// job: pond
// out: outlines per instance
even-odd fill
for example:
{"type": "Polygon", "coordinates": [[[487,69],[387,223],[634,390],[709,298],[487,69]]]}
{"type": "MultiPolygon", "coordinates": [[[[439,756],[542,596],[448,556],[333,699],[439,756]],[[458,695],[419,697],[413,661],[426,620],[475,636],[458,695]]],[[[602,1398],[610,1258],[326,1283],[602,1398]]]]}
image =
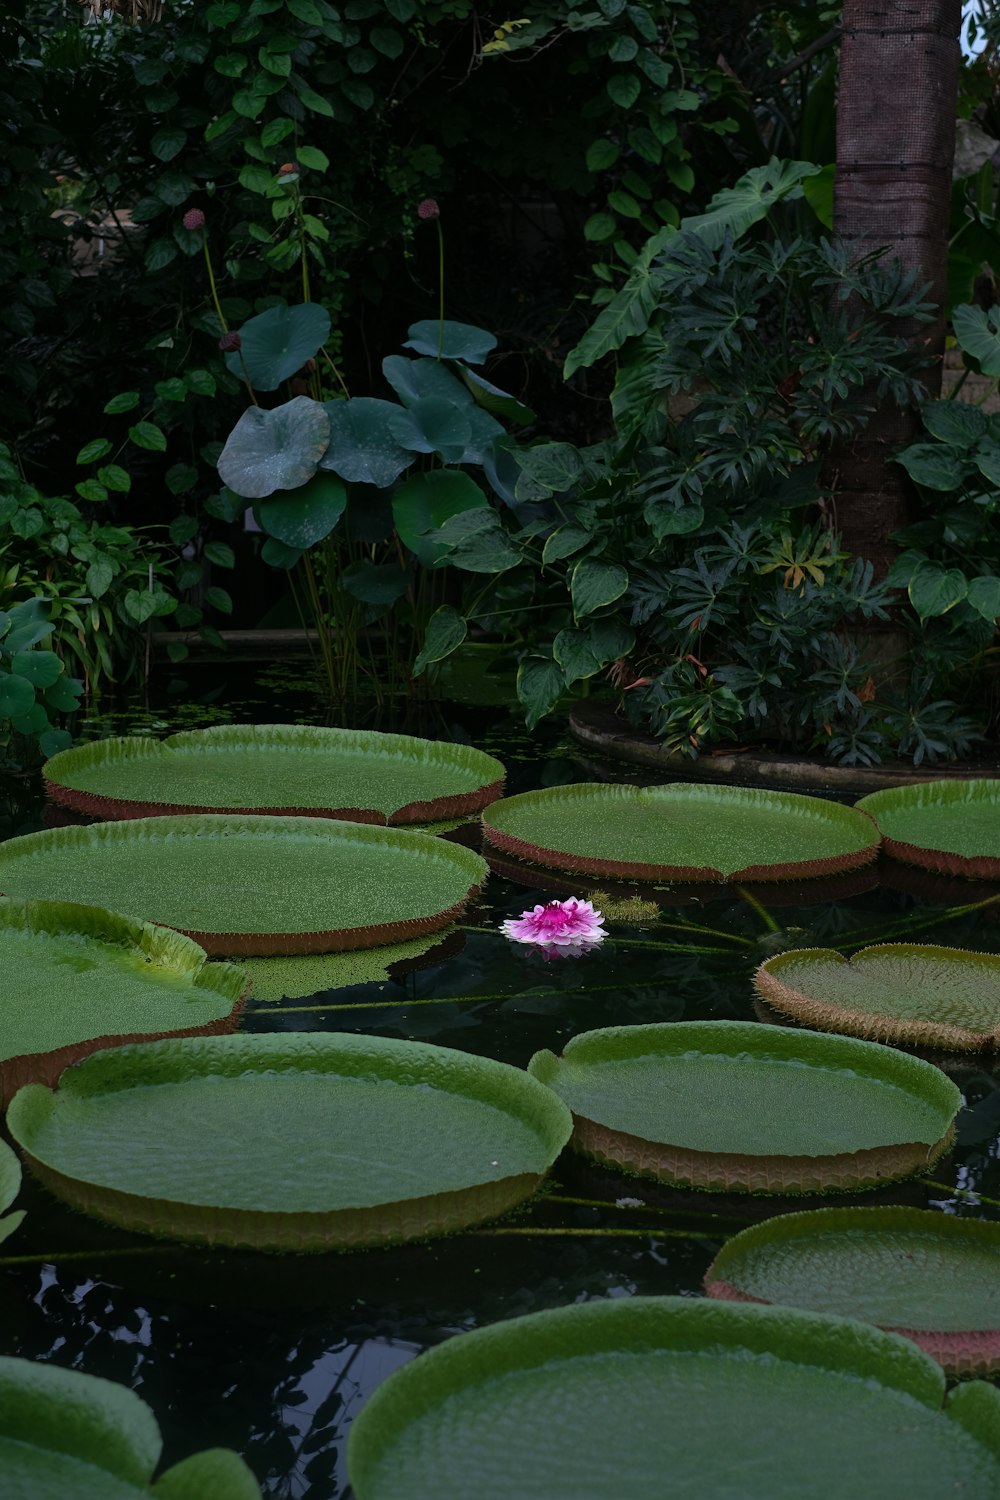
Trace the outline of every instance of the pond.
{"type": "MultiPolygon", "coordinates": [[[[165,1435],[165,1463],[218,1444],[238,1450],[273,1500],[349,1500],[345,1437],[367,1398],[392,1371],[453,1334],[530,1312],[593,1300],[661,1293],[700,1297],[705,1272],[727,1237],[764,1216],[818,1202],[668,1190],[564,1154],[543,1194],[501,1222],[438,1241],[352,1254],[285,1257],[179,1247],[112,1230],[59,1205],[29,1178],[19,1201],[28,1216],[0,1258],[0,1351],[104,1376],[134,1388],[153,1409],[165,1435]]],[[[560,960],[504,940],[499,924],[537,901],[567,893],[566,877],[539,875],[536,887],[495,872],[446,944],[373,980],[359,959],[333,988],[292,998],[251,997],[242,1024],[247,1032],[350,1032],[431,1042],[523,1066],[540,1047],[560,1052],[571,1036],[594,1028],[643,1022],[760,1019],[750,980],[760,960],[787,947],[850,947],[903,938],[1000,952],[1000,904],[981,904],[992,892],[973,883],[948,888],[887,862],[831,885],[659,890],[655,904],[613,904],[608,939],[596,950],[560,960]]],[[[933,1207],[958,1216],[1000,1220],[1000,1079],[989,1062],[957,1056],[941,1062],[965,1096],[956,1146],[929,1175],[872,1193],[834,1200],[933,1207]]],[[[553,726],[529,738],[518,721],[493,706],[471,704],[427,709],[422,732],[489,750],[508,766],[508,793],[578,781],[649,781],[595,761],[553,726]]],[[[219,722],[325,722],[324,708],[308,677],[273,667],[255,675],[235,667],[199,699],[197,685],[185,706],[135,709],[85,726],[88,737],[137,731],[155,734],[219,722]]],[[[7,837],[42,826],[43,802],[35,787],[12,790],[1,832],[7,837]]],[[[608,884],[580,876],[577,895],[608,884]]]]}

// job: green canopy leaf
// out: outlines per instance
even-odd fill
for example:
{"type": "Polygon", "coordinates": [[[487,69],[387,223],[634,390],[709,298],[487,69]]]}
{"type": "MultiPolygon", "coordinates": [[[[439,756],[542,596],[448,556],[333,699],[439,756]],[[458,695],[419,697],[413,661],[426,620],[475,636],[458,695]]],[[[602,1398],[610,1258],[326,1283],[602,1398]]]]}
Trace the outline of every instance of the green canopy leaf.
{"type": "Polygon", "coordinates": [[[330,444],[321,462],[321,468],[333,470],[349,483],[364,483],[387,489],[413,461],[411,453],[395,439],[392,427],[393,420],[405,413],[394,403],[373,398],[362,397],[324,403],[330,426],[330,444]]]}
{"type": "Polygon", "coordinates": [[[276,306],[247,320],[239,330],[241,345],[239,351],[226,354],[225,361],[230,372],[242,381],[247,371],[255,391],[275,391],[283,380],[289,379],[299,371],[307,360],[315,356],[329,336],[331,323],[327,310],[313,302],[294,306],[276,306]]]}
{"type": "Polygon", "coordinates": [[[392,507],[395,527],[403,543],[426,566],[433,566],[447,557],[446,550],[433,535],[450,516],[475,508],[485,508],[488,504],[485,494],[469,476],[456,470],[436,469],[412,475],[402,483],[393,496],[392,507]]]}
{"type": "Polygon", "coordinates": [[[239,496],[251,499],[265,498],[280,490],[293,490],[305,484],[314,474],[330,442],[330,426],[323,406],[307,397],[301,396],[271,410],[253,407],[244,412],[229,437],[219,458],[218,471],[224,483],[239,496]]]}
{"type": "Polygon", "coordinates": [[[332,474],[319,472],[299,488],[289,491],[279,491],[255,507],[255,514],[261,527],[269,536],[298,551],[306,550],[331,533],[338,524],[347,504],[347,490],[343,483],[332,474]]]}

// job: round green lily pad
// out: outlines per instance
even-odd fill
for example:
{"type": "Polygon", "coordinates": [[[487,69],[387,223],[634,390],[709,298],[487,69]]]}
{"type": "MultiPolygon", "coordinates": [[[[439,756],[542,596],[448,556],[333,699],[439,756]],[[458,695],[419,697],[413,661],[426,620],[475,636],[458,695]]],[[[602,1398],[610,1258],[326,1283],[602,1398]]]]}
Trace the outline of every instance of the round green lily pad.
{"type": "Polygon", "coordinates": [[[944,1373],[912,1344],[859,1323],[786,1309],[721,1305],[704,1299],[635,1297],[577,1305],[518,1318],[454,1337],[392,1374],[361,1411],[350,1433],[348,1467],[356,1500],[407,1500],[417,1495],[450,1500],[665,1500],[672,1496],[714,1500],[858,1500],[942,1500],[996,1500],[1000,1493],[1000,1394],[983,1381],[963,1386],[946,1399],[944,1373]]]}
{"type": "Polygon", "coordinates": [[[1000,880],[1000,779],[926,781],[873,793],[859,800],[856,806],[876,820],[886,852],[897,859],[941,873],[979,879],[1000,880]]]}
{"type": "Polygon", "coordinates": [[[956,1086],[935,1066],[878,1044],[754,1023],[719,1021],[638,1025],[580,1033],[567,1044],[561,1057],[543,1050],[530,1059],[529,1072],[560,1094],[574,1114],[573,1146],[599,1160],[673,1184],[723,1191],[794,1193],[868,1188],[921,1171],[938,1159],[950,1145],[961,1096],[956,1086]]]}
{"type": "Polygon", "coordinates": [[[101,905],[185,932],[213,955],[267,955],[342,951],[404,941],[444,927],[454,920],[487,875],[485,860],[465,847],[421,833],[320,819],[209,815],[154,818],[47,830],[0,843],[0,892],[23,898],[50,898],[101,905]]]}
{"type": "Polygon", "coordinates": [[[53,1082],[65,1067],[92,1051],[111,1044],[169,1035],[231,1032],[237,1025],[248,980],[244,971],[228,963],[207,963],[205,951],[186,936],[99,908],[64,902],[0,900],[0,972],[3,976],[3,1001],[0,1007],[0,1109],[25,1082],[53,1082]]]}
{"type": "Polygon", "coordinates": [[[320,816],[381,824],[404,824],[446,820],[478,811],[503,792],[504,766],[495,758],[466,745],[368,731],[292,725],[222,726],[174,734],[162,741],[140,736],[107,739],[61,751],[43,767],[48,794],[59,804],[109,820],[197,812],[241,812],[320,816]]]}
{"type": "Polygon", "coordinates": [[[524,1072],[506,1064],[427,1044],[358,1035],[276,1034],[160,1041],[97,1052],[63,1075],[55,1091],[33,1084],[18,1092],[7,1115],[10,1133],[43,1183],[74,1207],[122,1227],[194,1242],[302,1251],[355,1247],[446,1233],[504,1212],[533,1192],[569,1137],[572,1122],[563,1103],[524,1072]]]}
{"type": "Polygon", "coordinates": [[[834,949],[808,949],[783,952],[762,963],[754,978],[757,993],[775,1010],[815,1028],[879,1041],[958,1050],[976,1050],[1000,1043],[1000,956],[932,945],[886,944],[863,949],[849,960],[834,949]]]}
{"type": "Polygon", "coordinates": [[[509,854],[557,868],[649,880],[714,881],[739,880],[778,880],[825,875],[862,866],[875,859],[880,841],[872,822],[854,809],[808,796],[730,787],[678,783],[644,788],[595,784],[577,784],[528,792],[496,802],[482,814],[486,840],[509,854]]]}
{"type": "Polygon", "coordinates": [[[163,1442],[152,1410],[127,1387],[83,1373],[12,1357],[0,1357],[0,1491],[7,1500],[136,1500],[150,1496],[168,1500],[261,1500],[260,1488],[244,1461],[232,1450],[210,1449],[190,1456],[162,1474],[155,1484],[151,1480],[160,1459],[163,1442]]]}
{"type": "Polygon", "coordinates": [[[706,1291],[712,1298],[773,1303],[859,1319],[902,1334],[916,1342],[952,1376],[1000,1372],[1000,1224],[907,1207],[819,1209],[773,1218],[738,1233],[723,1247],[705,1276],[706,1291]]]}

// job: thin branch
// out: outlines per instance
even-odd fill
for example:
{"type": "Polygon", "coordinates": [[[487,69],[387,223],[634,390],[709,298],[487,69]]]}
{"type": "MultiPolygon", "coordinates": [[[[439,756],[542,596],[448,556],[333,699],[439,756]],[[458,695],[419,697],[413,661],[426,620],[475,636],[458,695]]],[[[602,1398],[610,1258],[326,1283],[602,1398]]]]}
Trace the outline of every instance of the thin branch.
{"type": "Polygon", "coordinates": [[[773,72],[767,75],[764,81],[765,87],[782,81],[803,66],[817,54],[837,42],[841,35],[841,27],[835,26],[821,36],[795,56],[782,64],[773,72]]]}

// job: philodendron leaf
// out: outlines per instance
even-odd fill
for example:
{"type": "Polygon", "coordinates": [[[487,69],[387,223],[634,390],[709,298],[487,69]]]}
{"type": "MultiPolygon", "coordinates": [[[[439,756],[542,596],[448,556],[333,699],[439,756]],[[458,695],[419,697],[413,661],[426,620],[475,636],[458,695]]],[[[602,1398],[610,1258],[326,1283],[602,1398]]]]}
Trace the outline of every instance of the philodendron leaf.
{"type": "Polygon", "coordinates": [[[600,669],[600,664],[593,651],[587,634],[579,629],[564,629],[557,634],[553,643],[553,656],[562,668],[567,685],[592,676],[600,669]]]}
{"type": "MultiPolygon", "coordinates": [[[[19,1160],[9,1146],[0,1140],[0,1215],[15,1201],[21,1185],[21,1170],[19,1160]]],[[[8,1238],[24,1219],[25,1215],[23,1209],[0,1217],[0,1242],[8,1238]]]]}
{"type": "MultiPolygon", "coordinates": [[[[580,479],[584,471],[584,461],[578,450],[571,444],[562,442],[542,444],[516,452],[516,460],[530,485],[539,487],[543,493],[565,493],[580,479]]],[[[526,489],[519,479],[517,489],[518,499],[533,499],[537,497],[530,489],[526,489]]]]}
{"type": "Polygon", "coordinates": [[[433,535],[449,517],[474,508],[485,508],[488,504],[485,494],[469,476],[455,470],[439,469],[413,475],[403,482],[393,497],[392,504],[395,527],[403,543],[426,566],[433,566],[446,557],[446,550],[433,535]]]}
{"type": "Polygon", "coordinates": [[[439,397],[425,397],[412,402],[408,408],[395,408],[388,419],[389,432],[402,448],[417,453],[438,453],[446,463],[461,461],[472,435],[472,427],[464,411],[446,399],[439,397]]]}
{"type": "Polygon", "coordinates": [[[974,447],[987,434],[988,422],[986,415],[980,408],[963,401],[941,400],[927,403],[922,409],[921,415],[925,428],[933,436],[952,447],[965,451],[974,447]]]}
{"type": "Polygon", "coordinates": [[[915,482],[927,488],[944,491],[956,489],[961,483],[966,472],[966,466],[962,455],[951,448],[939,444],[917,443],[902,451],[896,458],[915,482]]]}
{"type": "Polygon", "coordinates": [[[272,391],[300,370],[307,360],[314,356],[329,336],[331,321],[326,309],[313,302],[290,307],[274,307],[248,320],[239,330],[241,345],[240,350],[226,355],[226,367],[242,382],[247,370],[251,383],[256,391],[272,391]]]}
{"type": "Polygon", "coordinates": [[[963,352],[971,356],[982,373],[991,376],[1000,376],[1000,309],[993,307],[987,312],[976,306],[964,305],[955,308],[951,316],[956,339],[963,352]]]}
{"type": "Polygon", "coordinates": [[[530,657],[522,661],[518,669],[516,689],[518,698],[525,710],[525,721],[529,730],[534,728],[540,720],[554,708],[566,688],[566,681],[562,669],[556,661],[540,657],[530,657]]]}
{"type": "Polygon", "coordinates": [[[688,217],[682,221],[681,229],[695,232],[712,250],[721,247],[727,234],[736,240],[756,223],[763,219],[778,202],[800,198],[803,194],[802,184],[805,179],[816,176],[822,168],[812,163],[799,161],[782,161],[773,157],[766,165],[752,168],[742,176],[732,188],[725,188],[716,193],[703,214],[688,217]]]}
{"type": "Polygon", "coordinates": [[[218,462],[218,471],[224,483],[237,494],[247,499],[263,499],[280,490],[294,490],[305,484],[314,474],[330,442],[330,426],[323,406],[307,397],[301,396],[271,410],[253,406],[244,413],[229,436],[218,462]]]}
{"type": "Polygon", "coordinates": [[[274,495],[254,508],[255,514],[263,531],[288,547],[304,551],[331,533],[339,522],[347,503],[347,490],[341,480],[331,474],[319,472],[299,489],[274,495]]]}
{"type": "Polygon", "coordinates": [[[406,413],[394,403],[374,398],[361,398],[324,403],[330,426],[330,444],[321,462],[321,468],[332,470],[350,483],[366,483],[381,489],[388,488],[413,461],[412,453],[398,442],[392,432],[392,419],[406,413]]]}
{"type": "Polygon", "coordinates": [[[430,664],[444,659],[460,646],[466,638],[468,629],[467,622],[451,605],[443,605],[430,617],[425,634],[423,647],[414,664],[414,676],[420,675],[430,664]]]}
{"type": "Polygon", "coordinates": [[[496,338],[488,332],[475,326],[453,321],[424,320],[411,325],[408,331],[409,337],[403,347],[412,349],[422,355],[434,358],[457,360],[472,364],[482,364],[497,344],[496,338]]]}
{"type": "Polygon", "coordinates": [[[444,522],[439,532],[441,544],[449,549],[445,558],[446,562],[471,572],[497,574],[518,565],[522,556],[509,539],[496,512],[490,507],[460,512],[444,522]]]}
{"type": "Polygon", "coordinates": [[[970,580],[966,602],[987,621],[995,621],[1000,615],[1000,578],[985,575],[970,580]]]}
{"type": "Polygon", "coordinates": [[[629,577],[627,570],[619,565],[588,557],[577,563],[573,569],[571,580],[571,594],[575,616],[578,620],[621,597],[628,589],[629,577]]]}
{"type": "Polygon", "coordinates": [[[912,606],[922,620],[943,615],[964,599],[968,591],[968,581],[960,569],[944,569],[935,563],[926,563],[917,569],[909,583],[908,593],[912,606]]]}

